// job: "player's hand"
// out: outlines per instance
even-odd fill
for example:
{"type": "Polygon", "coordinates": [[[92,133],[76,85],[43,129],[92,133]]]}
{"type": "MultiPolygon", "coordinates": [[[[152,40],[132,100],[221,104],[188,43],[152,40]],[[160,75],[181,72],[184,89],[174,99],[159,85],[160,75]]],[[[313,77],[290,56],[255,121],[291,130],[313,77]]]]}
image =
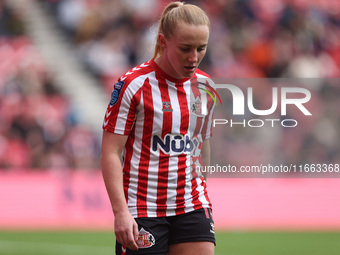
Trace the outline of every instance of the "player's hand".
{"type": "Polygon", "coordinates": [[[115,235],[118,242],[119,243],[127,248],[131,250],[137,251],[138,249],[138,244],[137,246],[139,232],[138,231],[138,226],[136,222],[132,216],[129,211],[124,211],[126,212],[115,213],[114,228],[115,235]]]}

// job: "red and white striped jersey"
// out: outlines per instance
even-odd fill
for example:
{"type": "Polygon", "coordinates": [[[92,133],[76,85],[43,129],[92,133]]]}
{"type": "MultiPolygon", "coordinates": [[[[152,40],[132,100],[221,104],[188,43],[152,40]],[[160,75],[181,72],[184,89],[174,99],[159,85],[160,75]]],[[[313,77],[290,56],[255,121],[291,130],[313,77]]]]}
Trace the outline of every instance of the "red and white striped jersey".
{"type": "Polygon", "coordinates": [[[193,77],[177,80],[169,76],[157,66],[153,59],[132,69],[122,76],[114,86],[110,103],[107,109],[103,126],[104,130],[115,133],[128,136],[122,157],[124,190],[129,209],[133,217],[160,217],[177,215],[202,208],[212,208],[206,189],[206,183],[200,173],[196,173],[196,167],[201,166],[200,150],[204,139],[208,139],[212,133],[212,114],[214,106],[213,99],[205,93],[205,89],[199,89],[197,79],[209,79],[207,75],[198,69],[193,77]],[[202,114],[202,102],[206,102],[205,111],[202,114]]]}

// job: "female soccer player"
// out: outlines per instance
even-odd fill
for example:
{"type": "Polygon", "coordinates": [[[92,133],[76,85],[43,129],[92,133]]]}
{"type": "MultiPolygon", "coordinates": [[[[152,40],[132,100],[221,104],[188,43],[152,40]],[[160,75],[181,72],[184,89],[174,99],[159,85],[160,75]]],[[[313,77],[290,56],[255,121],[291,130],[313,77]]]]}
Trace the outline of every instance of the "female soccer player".
{"type": "Polygon", "coordinates": [[[209,164],[210,152],[209,138],[211,134],[212,113],[213,105],[211,98],[205,99],[207,112],[202,112],[203,93],[204,89],[199,89],[197,80],[209,77],[197,68],[206,52],[210,28],[210,23],[206,14],[197,6],[174,1],[167,6],[161,16],[154,57],[153,59],[130,70],[118,80],[113,89],[111,100],[106,112],[103,127],[102,154],[101,159],[102,173],[115,217],[114,228],[117,241],[116,248],[116,255],[126,254],[213,255],[215,242],[214,227],[211,212],[211,205],[206,188],[206,179],[194,170],[198,167],[209,164]]]}

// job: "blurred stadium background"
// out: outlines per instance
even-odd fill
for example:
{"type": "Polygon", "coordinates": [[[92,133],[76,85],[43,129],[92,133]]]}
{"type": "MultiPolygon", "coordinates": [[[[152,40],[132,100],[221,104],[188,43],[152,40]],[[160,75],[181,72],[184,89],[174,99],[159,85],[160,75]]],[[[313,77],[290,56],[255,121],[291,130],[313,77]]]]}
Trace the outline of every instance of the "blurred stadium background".
{"type": "MultiPolygon", "coordinates": [[[[0,255],[73,254],[114,254],[113,218],[99,169],[101,125],[112,87],[117,78],[133,66],[152,58],[158,18],[163,7],[170,1],[165,0],[0,0],[0,255]]],[[[309,128],[287,133],[282,138],[286,142],[281,149],[298,163],[312,159],[340,163],[340,85],[337,80],[340,76],[340,2],[336,0],[215,0],[187,1],[201,6],[211,18],[212,30],[207,54],[200,67],[213,77],[234,78],[312,78],[333,80],[332,84],[324,82],[313,88],[322,118],[318,128],[309,128]]],[[[294,255],[325,255],[339,254],[340,246],[340,179],[292,178],[254,179],[212,178],[208,183],[214,206],[218,245],[216,255],[294,255]]],[[[245,160],[236,156],[247,153],[247,163],[251,165],[259,154],[259,148],[230,139],[239,131],[230,129],[225,133],[214,134],[214,138],[227,137],[227,142],[232,145],[219,151],[225,153],[226,159],[236,164],[245,160]]],[[[257,93],[257,101],[261,101],[261,93],[257,93]]]]}

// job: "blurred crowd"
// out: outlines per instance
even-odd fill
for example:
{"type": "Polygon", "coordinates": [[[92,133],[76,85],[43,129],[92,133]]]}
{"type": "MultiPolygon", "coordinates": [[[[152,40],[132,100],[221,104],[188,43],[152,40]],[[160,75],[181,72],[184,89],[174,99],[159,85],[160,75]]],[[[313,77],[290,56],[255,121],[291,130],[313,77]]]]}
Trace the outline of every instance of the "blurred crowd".
{"type": "MultiPolygon", "coordinates": [[[[207,54],[200,67],[213,77],[234,78],[280,78],[284,77],[330,79],[340,77],[340,2],[336,0],[321,1],[317,0],[220,0],[213,1],[205,0],[189,1],[185,2],[196,4],[203,8],[211,19],[212,29],[207,54]]],[[[36,0],[47,9],[63,30],[67,39],[76,46],[77,54],[87,68],[103,85],[103,89],[109,94],[116,79],[132,67],[152,58],[158,24],[157,21],[168,0],[36,0]]],[[[51,121],[60,120],[61,130],[53,130],[59,125],[44,123],[38,119],[34,120],[33,134],[15,126],[26,120],[18,113],[11,113],[10,121],[6,120],[5,130],[3,120],[0,124],[0,139],[7,140],[25,137],[27,146],[31,147],[28,152],[34,155],[40,150],[51,157],[41,156],[43,163],[36,163],[35,157],[25,157],[31,159],[26,164],[36,167],[49,166],[60,156],[64,165],[74,166],[73,159],[69,159],[69,150],[77,151],[82,145],[71,145],[70,138],[82,132],[77,131],[69,133],[69,128],[87,129],[72,124],[72,111],[68,100],[52,89],[47,72],[39,71],[40,89],[39,95],[44,94],[45,100],[30,100],[36,103],[43,102],[57,112],[58,118],[51,117],[51,121]],[[43,149],[29,142],[31,137],[38,134],[37,129],[43,129],[41,140],[48,141],[48,137],[61,137],[43,149]],[[3,130],[11,131],[6,136],[3,130]],[[14,115],[21,121],[15,121],[14,115]],[[48,127],[53,127],[51,132],[48,127]]],[[[339,104],[337,98],[340,94],[338,83],[318,82],[310,88],[314,97],[310,107],[318,111],[316,115],[321,119],[313,119],[306,130],[298,128],[293,130],[282,129],[279,133],[271,134],[281,137],[275,155],[280,155],[281,151],[292,157],[299,155],[302,161],[323,154],[323,160],[339,161],[339,143],[335,143],[340,134],[339,104]],[[304,156],[300,153],[304,148],[304,156]]],[[[10,104],[20,105],[27,111],[29,99],[37,92],[27,91],[26,86],[19,85],[23,79],[32,80],[32,75],[19,72],[17,76],[9,79],[1,85],[1,121],[3,119],[5,100],[12,100],[10,104]]],[[[256,148],[249,145],[249,140],[232,139],[237,133],[244,134],[237,129],[224,129],[216,136],[225,137],[225,142],[231,150],[226,148],[227,160],[234,160],[238,152],[245,151],[249,158],[256,158],[256,148]]],[[[98,151],[91,135],[87,133],[80,141],[86,140],[91,146],[84,146],[89,150],[81,153],[80,157],[93,153],[97,156],[98,151]]],[[[11,37],[23,29],[13,25],[6,28],[1,25],[1,36],[11,37]]],[[[259,85],[255,101],[260,102],[264,99],[261,96],[267,88],[259,85]]],[[[7,11],[1,11],[1,21],[10,17],[16,17],[16,14],[9,15],[7,11]]],[[[4,156],[2,145],[0,151],[0,162],[4,156]]],[[[10,163],[0,163],[5,166],[10,163]]],[[[266,130],[266,134],[273,132],[266,130]]]]}
{"type": "MultiPolygon", "coordinates": [[[[201,67],[213,77],[339,77],[340,59],[340,2],[335,0],[322,1],[292,0],[217,0],[212,2],[208,0],[199,0],[193,1],[189,0],[185,2],[197,4],[205,10],[211,19],[212,29],[207,54],[201,67]]],[[[112,79],[115,79],[132,67],[150,59],[153,55],[153,48],[157,31],[157,21],[162,10],[169,0],[125,0],[40,0],[47,5],[71,40],[78,46],[79,54],[92,72],[96,74],[111,91],[112,79]]]]}
{"type": "Polygon", "coordinates": [[[5,5],[3,1],[0,1],[0,80],[0,170],[12,169],[23,170],[30,168],[39,169],[94,168],[98,168],[99,146],[96,135],[86,127],[77,123],[77,115],[72,110],[72,104],[68,98],[59,91],[54,85],[51,78],[51,74],[38,50],[25,33],[25,28],[19,12],[14,12],[5,5]]]}

